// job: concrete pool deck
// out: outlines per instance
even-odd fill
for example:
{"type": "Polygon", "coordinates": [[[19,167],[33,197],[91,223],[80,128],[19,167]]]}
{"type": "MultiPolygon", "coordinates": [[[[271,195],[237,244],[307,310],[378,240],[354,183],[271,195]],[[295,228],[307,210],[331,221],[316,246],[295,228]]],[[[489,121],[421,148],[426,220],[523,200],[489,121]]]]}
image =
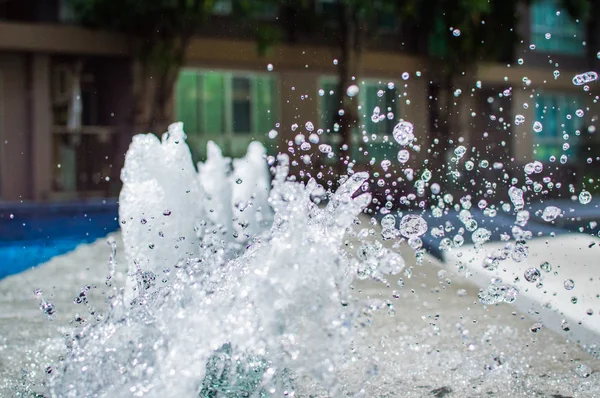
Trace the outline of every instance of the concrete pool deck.
{"type": "MultiPolygon", "coordinates": [[[[544,326],[536,332],[530,331],[536,320],[507,304],[488,306],[481,305],[477,298],[479,287],[462,274],[455,274],[432,256],[426,255],[422,265],[416,265],[413,251],[404,244],[399,249],[412,273],[410,278],[404,273],[389,279],[389,287],[370,281],[356,281],[354,297],[364,304],[364,326],[357,326],[355,346],[347,364],[339,369],[343,397],[362,389],[365,393],[352,396],[409,397],[545,396],[552,397],[600,397],[600,361],[592,357],[564,335],[544,326]],[[399,277],[403,277],[404,287],[398,285],[399,277]],[[353,376],[369,374],[369,379],[353,376]]],[[[104,300],[109,248],[104,238],[94,243],[81,246],[71,253],[57,257],[37,268],[0,280],[0,396],[14,396],[15,389],[23,389],[23,380],[41,380],[47,364],[61,354],[65,334],[74,326],[73,320],[77,315],[88,316],[87,308],[72,302],[84,286],[91,285],[89,302],[101,311],[105,308],[104,300]],[[55,320],[49,321],[39,308],[38,300],[33,293],[34,289],[42,289],[44,298],[56,306],[55,320]]],[[[119,249],[117,260],[122,259],[120,236],[116,234],[119,249]]],[[[123,284],[124,278],[122,272],[114,279],[117,284],[123,284]]],[[[327,396],[324,391],[312,396],[327,396]]],[[[311,380],[301,380],[309,386],[311,380]]]]}

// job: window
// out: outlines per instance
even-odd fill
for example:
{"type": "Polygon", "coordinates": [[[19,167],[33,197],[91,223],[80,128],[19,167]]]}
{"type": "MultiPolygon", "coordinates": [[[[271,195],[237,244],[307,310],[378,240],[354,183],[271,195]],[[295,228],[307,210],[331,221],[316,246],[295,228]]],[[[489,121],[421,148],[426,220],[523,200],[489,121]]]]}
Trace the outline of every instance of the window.
{"type": "Polygon", "coordinates": [[[584,40],[584,23],[575,21],[569,16],[568,12],[560,7],[557,0],[535,1],[531,8],[531,40],[536,46],[537,50],[553,53],[581,56],[585,55],[585,50],[582,44],[584,40]]]}
{"type": "Polygon", "coordinates": [[[276,79],[273,75],[236,72],[203,71],[186,69],[181,72],[176,86],[176,118],[184,123],[184,128],[193,145],[194,139],[198,144],[196,149],[202,154],[207,140],[214,140],[222,146],[227,154],[231,156],[243,154],[245,142],[266,137],[268,131],[275,127],[277,115],[276,79]]]}
{"type": "MultiPolygon", "coordinates": [[[[376,14],[372,17],[376,19],[373,21],[381,32],[388,33],[397,31],[398,27],[398,21],[394,12],[393,7],[380,0],[379,1],[375,0],[371,6],[375,13],[376,14]]],[[[341,9],[340,0],[319,0],[315,2],[316,12],[322,16],[330,25],[335,25],[339,22],[341,9]]],[[[363,12],[365,7],[357,6],[358,9],[363,8],[363,12]]]]}
{"type": "Polygon", "coordinates": [[[325,20],[330,21],[338,21],[340,13],[340,4],[335,0],[320,0],[315,3],[317,13],[322,15],[325,20]]]}
{"type": "Polygon", "coordinates": [[[232,13],[233,9],[232,1],[230,0],[217,0],[214,2],[213,9],[213,13],[217,15],[228,15],[232,13]]]}
{"type": "MultiPolygon", "coordinates": [[[[278,12],[278,8],[274,4],[266,3],[249,3],[248,5],[252,6],[251,12],[254,17],[260,20],[273,20],[277,18],[278,12]]],[[[234,3],[230,0],[216,0],[214,3],[212,12],[216,15],[225,16],[231,15],[234,11],[234,3]]]]}
{"type": "Polygon", "coordinates": [[[582,123],[580,117],[576,116],[579,108],[579,100],[577,96],[560,94],[540,94],[536,100],[535,119],[534,123],[538,122],[541,123],[541,130],[534,125],[533,129],[535,145],[534,148],[534,155],[537,160],[544,161],[548,161],[552,156],[559,160],[563,154],[568,156],[569,161],[576,160],[571,156],[576,153],[577,143],[577,139],[576,130],[580,129],[582,123]],[[570,146],[567,150],[562,149],[565,142],[570,146]],[[566,141],[564,135],[569,135],[566,141]]]}
{"type": "MultiPolygon", "coordinates": [[[[360,162],[368,161],[373,157],[391,159],[396,156],[398,149],[391,136],[394,127],[398,120],[398,110],[397,91],[394,85],[387,82],[370,79],[366,79],[359,84],[358,102],[361,128],[355,129],[353,133],[353,158],[360,162]],[[372,120],[377,106],[381,117],[376,123],[372,120]],[[368,138],[366,143],[363,137],[368,138]]],[[[337,122],[340,108],[340,99],[336,79],[330,78],[324,78],[321,83],[320,94],[321,101],[320,106],[322,128],[327,131],[326,139],[337,152],[341,139],[336,133],[335,123],[337,122]]]]}

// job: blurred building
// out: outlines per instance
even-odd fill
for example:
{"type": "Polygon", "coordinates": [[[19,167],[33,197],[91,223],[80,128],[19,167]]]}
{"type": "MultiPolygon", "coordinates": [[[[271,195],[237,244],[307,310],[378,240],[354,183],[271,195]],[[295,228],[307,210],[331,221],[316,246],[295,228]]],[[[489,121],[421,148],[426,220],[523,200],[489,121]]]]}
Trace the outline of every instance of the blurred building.
{"type": "MultiPolygon", "coordinates": [[[[598,110],[590,104],[594,97],[571,81],[573,76],[589,69],[581,42],[585,41],[583,24],[570,21],[566,11],[557,16],[557,1],[537,1],[521,20],[522,44],[501,64],[481,64],[457,83],[455,98],[448,102],[444,91],[432,84],[427,60],[401,39],[393,20],[382,18],[383,34],[363,56],[357,97],[365,126],[354,135],[353,156],[357,163],[376,169],[383,158],[397,163],[398,146],[387,137],[400,117],[413,123],[422,150],[409,161],[417,171],[436,150],[428,152],[434,139],[441,138],[465,146],[491,165],[478,171],[483,175],[492,169],[494,161],[519,166],[536,159],[543,161],[563,155],[564,133],[587,135],[587,125],[598,110]],[[438,122],[446,104],[457,102],[452,118],[455,125],[452,137],[445,136],[438,122]],[[371,123],[371,116],[376,105],[387,118],[378,123],[371,123]],[[533,121],[542,121],[544,128],[537,133],[532,127],[533,121]],[[525,123],[515,124],[516,115],[524,116],[525,123]],[[576,116],[583,109],[585,117],[576,116]]],[[[63,0],[0,0],[0,199],[6,201],[29,200],[54,200],[117,195],[119,187],[119,173],[132,132],[132,83],[130,50],[124,37],[112,33],[87,30],[75,25],[63,0]]],[[[186,66],[181,72],[175,91],[174,116],[185,123],[188,141],[196,159],[202,159],[208,139],[216,141],[228,156],[242,156],[249,141],[259,139],[272,150],[288,151],[288,143],[301,133],[308,139],[307,122],[324,131],[320,142],[340,143],[332,127],[340,104],[336,86],[335,48],[326,45],[327,39],[314,37],[276,45],[268,55],[259,57],[255,41],[245,39],[246,33],[230,21],[231,0],[219,0],[210,27],[191,42],[186,66]],[[271,129],[279,131],[275,139],[267,135],[271,129]]],[[[305,154],[294,153],[300,168],[312,173],[332,162],[313,145],[305,154]],[[312,167],[303,167],[301,154],[311,156],[312,167]]],[[[437,151],[442,163],[453,154],[452,144],[437,151]]],[[[568,161],[577,171],[585,160],[573,154],[568,161]]],[[[320,12],[326,12],[332,1],[315,1],[320,12]]],[[[276,19],[278,10],[266,10],[262,17],[276,19]]],[[[575,152],[579,137],[568,140],[575,152]]]]}

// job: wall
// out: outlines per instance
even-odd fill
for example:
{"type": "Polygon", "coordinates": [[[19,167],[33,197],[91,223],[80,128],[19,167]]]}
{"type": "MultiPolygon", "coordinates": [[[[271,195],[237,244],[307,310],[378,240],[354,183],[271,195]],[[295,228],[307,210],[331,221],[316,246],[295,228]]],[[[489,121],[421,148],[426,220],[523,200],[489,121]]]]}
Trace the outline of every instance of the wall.
{"type": "Polygon", "coordinates": [[[29,134],[30,128],[27,115],[27,111],[29,107],[27,95],[27,78],[28,64],[26,55],[0,53],[0,73],[1,77],[0,110],[0,199],[5,200],[10,200],[14,201],[27,198],[31,195],[31,191],[29,182],[31,178],[29,164],[29,134]]]}

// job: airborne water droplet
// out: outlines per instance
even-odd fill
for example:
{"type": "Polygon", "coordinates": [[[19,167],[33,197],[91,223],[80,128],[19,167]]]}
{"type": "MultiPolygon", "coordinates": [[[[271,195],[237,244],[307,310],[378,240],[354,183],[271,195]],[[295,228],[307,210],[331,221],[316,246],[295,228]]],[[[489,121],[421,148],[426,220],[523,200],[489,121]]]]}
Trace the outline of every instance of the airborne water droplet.
{"type": "Polygon", "coordinates": [[[400,233],[404,236],[408,238],[418,237],[426,232],[428,227],[426,222],[421,216],[409,214],[403,217],[400,223],[400,233]]]}
{"type": "Polygon", "coordinates": [[[404,164],[409,161],[410,155],[409,150],[403,149],[399,151],[397,155],[397,158],[400,163],[404,164]]]}
{"type": "Polygon", "coordinates": [[[400,121],[394,128],[392,134],[394,138],[400,145],[405,146],[412,142],[414,138],[414,128],[412,123],[404,121],[400,121]]]}
{"type": "Polygon", "coordinates": [[[455,148],[454,152],[458,159],[462,158],[466,152],[466,148],[462,145],[455,148]]]}
{"type": "Polygon", "coordinates": [[[562,214],[562,210],[559,208],[555,206],[548,206],[543,210],[542,219],[547,222],[550,222],[554,220],[559,216],[562,214]]]}
{"type": "Polygon", "coordinates": [[[574,289],[575,285],[575,282],[572,280],[574,279],[565,279],[563,285],[566,290],[570,290],[574,289]]]}
{"type": "Polygon", "coordinates": [[[592,196],[590,192],[583,190],[582,190],[579,195],[579,202],[583,204],[587,204],[591,202],[592,198],[592,196]]]}
{"type": "Polygon", "coordinates": [[[525,270],[524,275],[525,280],[531,283],[534,283],[540,280],[541,276],[541,274],[540,270],[534,267],[532,267],[525,270]]]}
{"type": "Polygon", "coordinates": [[[359,87],[356,85],[352,85],[347,88],[347,95],[350,97],[355,97],[359,92],[359,87]]]}

